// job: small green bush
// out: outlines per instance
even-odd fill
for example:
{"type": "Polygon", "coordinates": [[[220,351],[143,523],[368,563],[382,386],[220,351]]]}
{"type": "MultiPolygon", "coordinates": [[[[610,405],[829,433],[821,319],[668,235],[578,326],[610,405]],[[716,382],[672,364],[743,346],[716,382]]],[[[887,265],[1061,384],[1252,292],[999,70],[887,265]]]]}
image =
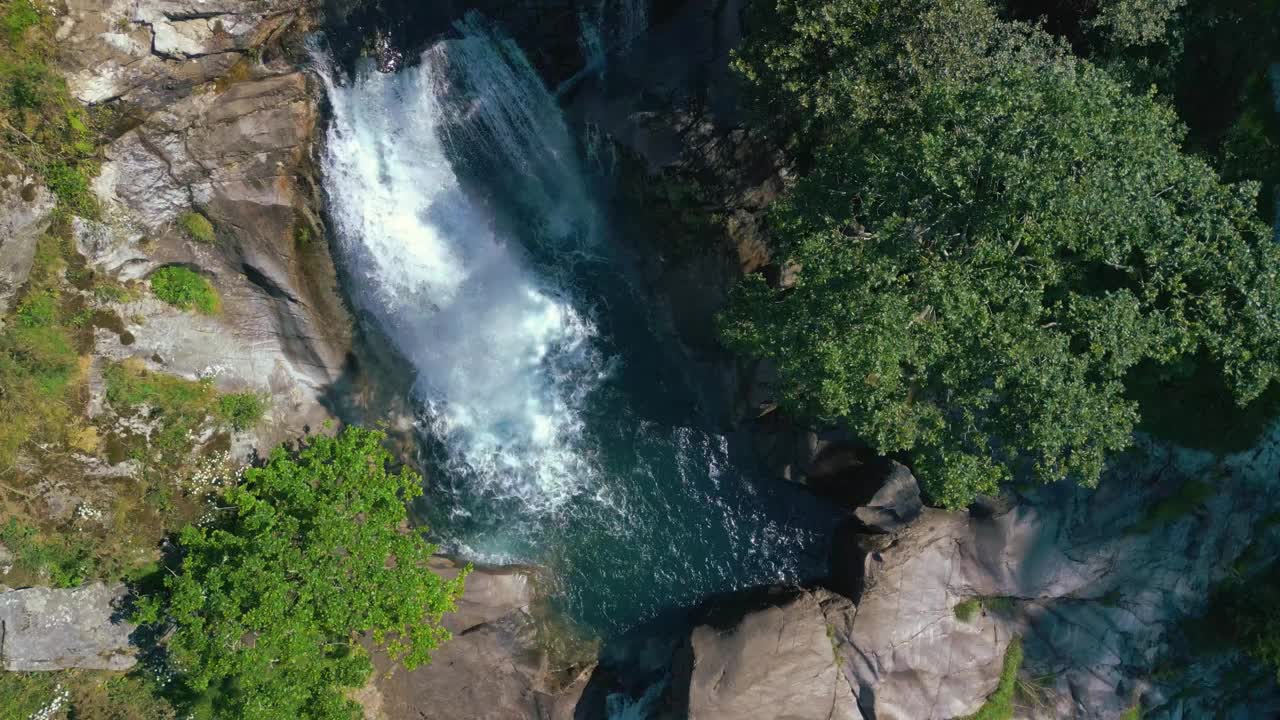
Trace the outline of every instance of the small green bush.
{"type": "Polygon", "coordinates": [[[1013,713],[1013,700],[1017,684],[1017,676],[1023,660],[1023,649],[1020,637],[1014,637],[1008,645],[1004,659],[999,683],[996,689],[977,712],[969,716],[964,720],[1011,720],[1013,713]]]}
{"type": "Polygon", "coordinates": [[[215,239],[215,232],[212,224],[203,214],[190,210],[179,217],[179,225],[187,236],[193,240],[204,243],[212,243],[215,239]]]}
{"type": "Polygon", "coordinates": [[[1142,720],[1143,716],[1141,705],[1140,704],[1133,707],[1127,711],[1121,716],[1120,720],[1142,720]]]}
{"type": "Polygon", "coordinates": [[[237,431],[244,431],[254,426],[264,416],[266,409],[266,400],[256,392],[226,393],[220,397],[218,403],[218,414],[221,419],[237,431]]]}
{"type": "Polygon", "coordinates": [[[205,278],[190,269],[180,266],[169,266],[157,270],[150,278],[152,289],[158,298],[174,306],[184,310],[194,309],[203,314],[215,314],[219,306],[219,300],[215,290],[205,278]]]}
{"type": "Polygon", "coordinates": [[[969,598],[957,604],[953,609],[955,617],[962,622],[971,622],[976,616],[982,606],[981,601],[977,598],[969,598]]]}
{"type": "Polygon", "coordinates": [[[51,290],[33,294],[24,300],[17,309],[18,323],[23,327],[30,328],[51,326],[57,324],[58,298],[57,293],[51,290]]]}
{"type": "Polygon", "coordinates": [[[97,212],[97,203],[89,187],[89,177],[82,167],[59,161],[51,164],[45,171],[45,180],[49,188],[64,206],[76,213],[84,216],[95,217],[97,212]]]}
{"type": "Polygon", "coordinates": [[[21,39],[26,30],[40,23],[40,15],[30,0],[14,0],[8,7],[3,16],[2,25],[10,43],[16,43],[21,39]]]}

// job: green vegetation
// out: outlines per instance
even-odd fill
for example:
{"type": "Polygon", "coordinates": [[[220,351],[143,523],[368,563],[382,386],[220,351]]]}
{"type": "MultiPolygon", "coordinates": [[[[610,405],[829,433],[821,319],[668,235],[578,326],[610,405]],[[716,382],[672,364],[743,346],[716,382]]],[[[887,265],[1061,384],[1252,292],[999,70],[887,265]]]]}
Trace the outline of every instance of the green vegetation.
{"type": "Polygon", "coordinates": [[[1120,720],[1142,720],[1143,716],[1141,705],[1139,704],[1129,709],[1121,716],[1120,720]]]}
{"type": "Polygon", "coordinates": [[[237,431],[243,431],[252,428],[264,415],[267,408],[266,399],[258,393],[250,392],[223,394],[218,401],[218,411],[219,417],[237,431]]]}
{"type": "Polygon", "coordinates": [[[1023,659],[1023,651],[1021,639],[1015,636],[1010,641],[1005,654],[1000,679],[997,688],[977,712],[969,716],[964,720],[1010,720],[1013,715],[1013,704],[1017,683],[1017,678],[1023,659]]]}
{"type": "Polygon", "coordinates": [[[1210,600],[1207,616],[1193,639],[1205,647],[1227,646],[1236,648],[1268,670],[1280,683],[1280,616],[1274,611],[1280,601],[1280,562],[1274,562],[1253,577],[1228,581],[1215,588],[1210,600]]]}
{"type": "Polygon", "coordinates": [[[1203,159],[1182,153],[1183,130],[1173,112],[1149,95],[1139,95],[1035,29],[1000,19],[980,0],[924,0],[887,4],[859,0],[779,1],[736,62],[751,84],[757,108],[783,118],[777,130],[811,153],[807,172],[772,214],[773,233],[785,256],[802,267],[796,286],[782,291],[753,276],[739,287],[721,324],[730,348],[777,364],[784,403],[801,414],[846,424],[883,454],[907,451],[931,501],[960,508],[1012,479],[1097,481],[1108,455],[1128,446],[1139,412],[1124,383],[1142,362],[1168,365],[1202,357],[1240,406],[1261,396],[1280,372],[1280,251],[1256,213],[1257,184],[1225,185],[1203,159]]]}
{"type": "Polygon", "coordinates": [[[28,720],[39,717],[97,720],[173,720],[175,713],[167,701],[157,695],[157,684],[138,671],[127,674],[91,671],[62,671],[31,673],[0,672],[0,720],[28,720]],[[51,715],[40,715],[39,711],[47,709],[54,704],[56,697],[61,711],[51,715]]]}
{"type": "Polygon", "coordinates": [[[64,79],[50,66],[56,45],[53,36],[56,21],[53,15],[31,0],[0,0],[0,149],[0,162],[14,161],[40,174],[58,199],[62,210],[90,217],[97,213],[97,206],[88,184],[99,168],[96,158],[97,135],[94,121],[68,93],[64,79]]]}
{"type": "Polygon", "coordinates": [[[255,392],[219,394],[209,380],[192,381],[168,374],[148,371],[141,362],[133,360],[111,366],[105,372],[106,398],[121,415],[146,411],[149,420],[156,421],[156,428],[151,437],[149,445],[162,465],[172,468],[183,464],[191,453],[194,435],[201,425],[211,418],[240,431],[249,429],[260,420],[266,410],[266,399],[255,392]]]}
{"type": "Polygon", "coordinates": [[[356,718],[360,713],[342,690],[362,686],[373,668],[357,638],[364,635],[408,668],[428,662],[432,650],[449,635],[438,623],[462,591],[462,577],[446,583],[424,567],[434,550],[419,530],[408,530],[406,502],[421,493],[421,478],[410,470],[387,471],[393,459],[381,445],[382,434],[352,427],[336,438],[314,437],[293,456],[278,448],[263,467],[247,470],[241,483],[226,491],[219,519],[209,526],[187,527],[179,535],[180,565],[164,577],[164,591],[140,600],[137,618],[173,630],[164,644],[184,700],[200,718],[356,718]]]}
{"type": "Polygon", "coordinates": [[[954,616],[962,622],[970,622],[976,618],[979,611],[1008,612],[1013,608],[1013,599],[1002,596],[978,596],[963,600],[953,608],[954,616]]]}
{"type": "Polygon", "coordinates": [[[1186,481],[1170,496],[1161,500],[1148,509],[1146,516],[1129,531],[1143,535],[1164,524],[1178,520],[1193,512],[1204,504],[1216,491],[1216,487],[1208,483],[1193,479],[1186,481]]]}
{"type": "Polygon", "coordinates": [[[0,525],[0,540],[14,555],[14,568],[6,578],[6,582],[14,582],[26,577],[37,582],[44,581],[56,587],[73,587],[80,584],[90,577],[93,569],[93,558],[90,546],[81,539],[58,537],[47,539],[40,537],[38,529],[20,523],[16,518],[11,518],[5,523],[0,525]]]}
{"type": "Polygon", "coordinates": [[[12,318],[0,332],[0,470],[12,467],[20,448],[34,438],[57,440],[76,427],[73,417],[83,371],[78,348],[85,329],[74,327],[71,321],[76,313],[75,298],[63,293],[59,283],[66,264],[61,251],[63,242],[52,234],[39,240],[27,292],[18,304],[12,318]]]}
{"type": "Polygon", "coordinates": [[[194,309],[203,314],[214,314],[219,310],[220,302],[217,293],[207,279],[186,267],[180,266],[166,266],[155,271],[150,278],[152,290],[158,298],[174,306],[184,310],[194,309]]]}
{"type": "Polygon", "coordinates": [[[204,243],[212,243],[216,239],[213,224],[202,214],[195,211],[187,211],[180,216],[178,222],[183,231],[190,239],[204,243]]]}
{"type": "Polygon", "coordinates": [[[970,598],[961,602],[954,606],[953,611],[956,618],[962,622],[968,623],[975,619],[982,608],[982,604],[979,598],[970,598]]]}

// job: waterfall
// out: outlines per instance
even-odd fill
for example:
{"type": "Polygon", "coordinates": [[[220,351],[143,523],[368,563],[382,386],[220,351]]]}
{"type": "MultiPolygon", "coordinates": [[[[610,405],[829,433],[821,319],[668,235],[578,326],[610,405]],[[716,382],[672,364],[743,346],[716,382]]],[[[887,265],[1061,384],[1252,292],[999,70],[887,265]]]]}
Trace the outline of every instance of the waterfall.
{"type": "Polygon", "coordinates": [[[420,371],[416,388],[430,430],[447,448],[448,470],[490,495],[517,500],[535,513],[551,511],[590,484],[596,469],[578,441],[582,431],[581,404],[602,373],[602,358],[593,348],[594,325],[557,291],[534,276],[522,246],[500,231],[496,217],[467,193],[456,171],[453,148],[509,161],[513,174],[541,171],[553,176],[551,183],[537,184],[541,238],[566,250],[591,243],[593,220],[578,173],[566,165],[573,146],[555,105],[519,51],[473,16],[458,26],[462,37],[430,48],[417,66],[391,76],[364,68],[342,85],[331,72],[323,73],[333,112],[323,158],[331,211],[349,264],[360,277],[357,300],[386,327],[401,351],[420,371]]]}
{"type": "Polygon", "coordinates": [[[611,162],[596,142],[584,141],[586,161],[552,97],[515,43],[472,14],[412,65],[390,75],[362,66],[350,78],[320,66],[332,110],[322,159],[324,182],[350,296],[418,372],[412,392],[418,411],[428,478],[424,516],[445,548],[477,561],[537,563],[548,570],[540,586],[574,619],[604,633],[618,632],[714,593],[736,588],[815,577],[825,571],[826,536],[837,519],[826,506],[790,484],[759,482],[738,469],[728,439],[705,429],[685,375],[656,332],[651,309],[639,298],[597,198],[600,177],[590,172],[611,162]]]}

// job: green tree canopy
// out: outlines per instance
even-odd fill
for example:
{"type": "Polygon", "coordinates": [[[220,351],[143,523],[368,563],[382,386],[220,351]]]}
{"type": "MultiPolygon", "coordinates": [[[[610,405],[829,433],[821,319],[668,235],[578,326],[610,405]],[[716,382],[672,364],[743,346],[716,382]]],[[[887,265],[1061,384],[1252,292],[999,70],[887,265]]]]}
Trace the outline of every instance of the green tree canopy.
{"type": "Polygon", "coordinates": [[[462,591],[463,577],[446,582],[425,568],[434,548],[407,521],[406,501],[421,493],[421,478],[409,469],[390,473],[391,455],[381,446],[382,433],[351,427],[336,438],[314,437],[294,455],[277,448],[263,467],[247,470],[242,481],[226,492],[224,519],[207,527],[188,527],[180,534],[181,568],[165,580],[165,591],[143,604],[142,618],[173,625],[166,645],[171,664],[191,696],[211,698],[213,717],[276,720],[280,718],[359,718],[359,710],[341,691],[364,684],[372,666],[357,640],[363,634],[408,668],[430,661],[430,651],[449,636],[438,622],[462,591]]]}
{"type": "MultiPolygon", "coordinates": [[[[1259,395],[1280,372],[1280,252],[1255,210],[1256,184],[1225,185],[1204,161],[1181,152],[1182,129],[1170,109],[1127,88],[1041,37],[985,20],[930,30],[963,48],[960,72],[942,65],[908,79],[910,102],[891,110],[897,85],[871,90],[870,106],[890,109],[876,117],[831,115],[809,172],[774,212],[773,229],[784,255],[801,266],[796,286],[780,291],[753,277],[742,284],[723,319],[724,336],[732,348],[777,362],[786,403],[808,414],[845,422],[882,452],[909,451],[933,501],[955,508],[1013,478],[1098,480],[1107,453],[1127,446],[1138,410],[1124,395],[1123,377],[1139,362],[1206,356],[1216,363],[1241,404],[1259,395]]],[[[823,66],[820,74],[837,82],[821,91],[843,95],[854,78],[916,64],[918,25],[904,26],[902,34],[879,40],[881,56],[854,53],[823,66]]],[[[783,3],[785,7],[836,8],[861,19],[900,12],[866,0],[783,3]]],[[[915,3],[924,16],[973,4],[966,0],[915,3]]],[[[809,24],[801,24],[795,45],[807,49],[809,24]]],[[[865,104],[846,95],[830,106],[865,104]]],[[[764,41],[777,46],[781,30],[773,29],[764,41]]]]}

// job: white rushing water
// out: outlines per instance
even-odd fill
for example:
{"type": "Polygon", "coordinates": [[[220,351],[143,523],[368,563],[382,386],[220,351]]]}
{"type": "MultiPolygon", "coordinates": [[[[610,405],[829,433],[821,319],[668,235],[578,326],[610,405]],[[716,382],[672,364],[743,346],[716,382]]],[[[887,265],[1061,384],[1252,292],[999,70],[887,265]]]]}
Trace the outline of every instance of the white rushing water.
{"type": "Polygon", "coordinates": [[[594,326],[557,289],[537,279],[525,249],[501,231],[499,219],[468,193],[454,167],[459,156],[484,148],[486,157],[507,158],[511,172],[562,175],[524,188],[535,196],[522,199],[540,207],[538,235],[564,252],[590,253],[594,218],[582,184],[571,166],[572,146],[556,106],[517,48],[473,16],[458,26],[460,38],[439,43],[424,54],[420,64],[392,76],[365,69],[348,81],[322,71],[333,111],[323,161],[331,211],[349,268],[355,268],[358,303],[375,315],[402,352],[420,370],[417,388],[432,434],[446,445],[452,473],[493,497],[518,500],[535,513],[552,510],[587,487],[596,472],[590,453],[580,444],[582,402],[598,383],[603,362],[593,346],[594,326]]]}

